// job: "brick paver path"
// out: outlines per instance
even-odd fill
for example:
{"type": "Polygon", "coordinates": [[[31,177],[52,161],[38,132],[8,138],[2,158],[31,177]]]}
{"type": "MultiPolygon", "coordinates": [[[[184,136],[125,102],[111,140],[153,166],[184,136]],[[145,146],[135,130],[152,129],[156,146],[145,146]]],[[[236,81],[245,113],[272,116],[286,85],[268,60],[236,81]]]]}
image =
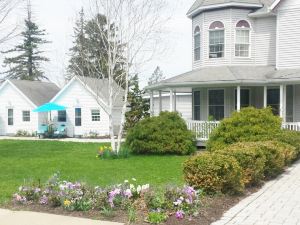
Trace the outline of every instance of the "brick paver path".
{"type": "Polygon", "coordinates": [[[300,162],[297,162],[282,175],[276,179],[265,184],[262,189],[243,200],[224,214],[220,220],[211,225],[300,225],[300,162]]]}

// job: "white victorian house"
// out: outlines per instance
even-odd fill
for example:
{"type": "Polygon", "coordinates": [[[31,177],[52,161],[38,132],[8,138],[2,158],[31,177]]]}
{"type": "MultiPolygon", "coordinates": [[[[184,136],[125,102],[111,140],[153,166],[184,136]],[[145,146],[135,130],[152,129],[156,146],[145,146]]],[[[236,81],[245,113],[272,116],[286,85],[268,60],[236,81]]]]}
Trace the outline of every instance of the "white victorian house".
{"type": "Polygon", "coordinates": [[[271,106],[275,114],[279,115],[283,118],[284,126],[289,129],[300,130],[300,0],[197,0],[190,9],[187,15],[192,20],[193,34],[193,67],[191,71],[166,80],[146,88],[150,95],[152,115],[156,115],[162,110],[179,111],[188,122],[189,128],[197,131],[199,139],[206,140],[211,130],[218,125],[218,122],[212,122],[209,130],[207,132],[207,121],[211,119],[218,121],[230,116],[233,111],[239,111],[242,107],[253,106],[259,108],[271,106]]]}

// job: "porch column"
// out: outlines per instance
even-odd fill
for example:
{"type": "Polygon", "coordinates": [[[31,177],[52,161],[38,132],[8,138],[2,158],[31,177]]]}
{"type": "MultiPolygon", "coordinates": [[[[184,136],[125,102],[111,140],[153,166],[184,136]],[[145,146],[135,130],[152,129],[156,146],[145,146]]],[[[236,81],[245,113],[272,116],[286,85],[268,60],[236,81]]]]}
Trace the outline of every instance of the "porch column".
{"type": "Polygon", "coordinates": [[[283,122],[286,122],[286,85],[280,85],[280,116],[283,120],[283,122]]]}
{"type": "Polygon", "coordinates": [[[177,102],[177,93],[178,92],[174,91],[174,101],[173,105],[174,103],[173,107],[173,111],[176,112],[177,102]]]}
{"type": "Polygon", "coordinates": [[[267,108],[267,88],[268,90],[267,86],[264,86],[264,100],[263,107],[266,108],[267,108]]]}
{"type": "Polygon", "coordinates": [[[150,115],[153,116],[154,114],[154,112],[153,107],[154,109],[153,104],[154,104],[153,97],[153,91],[151,91],[150,94],[150,115]]]}
{"type": "Polygon", "coordinates": [[[174,99],[173,96],[174,98],[173,94],[174,96],[174,91],[172,90],[170,90],[170,112],[173,112],[174,106],[174,99]]]}
{"type": "Polygon", "coordinates": [[[162,111],[162,92],[160,89],[159,94],[159,113],[163,112],[162,111]]]}
{"type": "Polygon", "coordinates": [[[237,111],[240,112],[241,108],[241,86],[237,86],[237,111]]]}

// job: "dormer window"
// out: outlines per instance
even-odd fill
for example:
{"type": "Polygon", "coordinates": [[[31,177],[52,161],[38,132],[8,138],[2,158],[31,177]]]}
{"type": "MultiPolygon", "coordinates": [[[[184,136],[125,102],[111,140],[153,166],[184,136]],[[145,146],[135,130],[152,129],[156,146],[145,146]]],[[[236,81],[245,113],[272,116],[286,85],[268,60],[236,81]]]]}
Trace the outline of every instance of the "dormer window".
{"type": "Polygon", "coordinates": [[[216,21],[212,23],[209,28],[209,58],[220,58],[224,57],[224,25],[223,23],[219,21],[216,21]]]}
{"type": "Polygon", "coordinates": [[[243,20],[242,20],[238,22],[236,26],[236,35],[235,52],[235,56],[238,57],[249,57],[250,55],[250,25],[247,21],[243,20]]]}
{"type": "Polygon", "coordinates": [[[201,42],[200,38],[201,38],[200,34],[200,30],[199,26],[197,26],[194,31],[194,61],[199,61],[200,59],[200,42],[201,42]]]}

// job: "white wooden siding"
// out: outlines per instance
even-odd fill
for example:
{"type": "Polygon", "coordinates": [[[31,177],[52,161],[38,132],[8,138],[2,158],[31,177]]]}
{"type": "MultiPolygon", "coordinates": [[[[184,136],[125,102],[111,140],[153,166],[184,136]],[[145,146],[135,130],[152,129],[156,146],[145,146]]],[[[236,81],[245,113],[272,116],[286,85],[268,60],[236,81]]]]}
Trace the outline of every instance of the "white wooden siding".
{"type": "Polygon", "coordinates": [[[37,131],[38,127],[38,113],[31,112],[35,107],[29,102],[9,83],[7,83],[4,88],[0,90],[0,135],[14,135],[20,130],[24,130],[30,133],[37,131]],[[9,108],[13,109],[13,116],[14,122],[12,126],[8,126],[8,110],[9,108]],[[30,112],[30,122],[23,122],[23,117],[22,112],[25,110],[30,112]]]}
{"type": "Polygon", "coordinates": [[[286,1],[286,3],[280,5],[277,11],[278,17],[277,15],[278,25],[278,43],[277,47],[278,51],[277,58],[277,68],[279,69],[292,68],[296,68],[300,67],[300,21],[300,4],[299,0],[295,1],[291,0],[292,1],[286,1]]]}
{"type": "MultiPolygon", "coordinates": [[[[67,107],[67,123],[62,123],[67,125],[68,136],[79,135],[87,135],[91,132],[95,132],[102,136],[109,134],[109,119],[108,115],[102,107],[100,107],[93,95],[79,82],[75,79],[72,84],[62,93],[56,98],[54,102],[58,104],[63,105],[67,107]],[[75,127],[75,108],[81,108],[82,126],[80,127],[75,127]],[[101,118],[99,122],[92,121],[91,114],[91,109],[99,109],[101,118]]],[[[57,121],[57,111],[54,114],[54,120],[57,121]]]]}
{"type": "MultiPolygon", "coordinates": [[[[197,69],[201,67],[212,66],[237,65],[276,65],[276,17],[253,19],[248,17],[248,15],[251,11],[247,9],[223,9],[223,10],[204,12],[193,19],[193,28],[192,37],[194,34],[194,30],[198,25],[201,30],[201,56],[199,61],[194,61],[194,51],[192,51],[193,57],[193,69],[197,69]],[[225,50],[223,58],[209,59],[209,25],[215,21],[222,21],[225,27],[225,50]],[[241,20],[245,20],[249,22],[251,26],[250,37],[250,56],[245,58],[235,56],[235,43],[236,23],[241,20]]],[[[194,45],[194,37],[193,40],[193,47],[194,45]]]]}
{"type": "MultiPolygon", "coordinates": [[[[192,95],[190,94],[186,94],[182,95],[178,94],[176,97],[176,111],[180,113],[184,119],[188,120],[192,120],[192,95]]],[[[170,109],[170,97],[168,94],[167,96],[163,95],[162,98],[162,111],[169,111],[170,109]]],[[[154,106],[153,111],[154,109],[154,114],[156,117],[159,113],[159,100],[158,96],[155,96],[153,100],[154,106]]]]}

